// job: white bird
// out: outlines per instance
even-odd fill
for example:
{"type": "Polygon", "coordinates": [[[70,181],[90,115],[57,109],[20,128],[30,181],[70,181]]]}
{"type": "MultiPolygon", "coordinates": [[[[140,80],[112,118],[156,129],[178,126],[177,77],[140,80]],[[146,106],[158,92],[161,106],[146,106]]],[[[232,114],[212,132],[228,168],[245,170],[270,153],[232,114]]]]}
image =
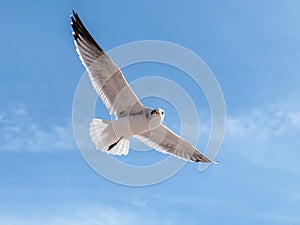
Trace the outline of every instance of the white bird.
{"type": "Polygon", "coordinates": [[[196,148],[162,124],[165,114],[163,110],[158,108],[152,109],[144,107],[129,86],[121,71],[96,42],[85,27],[79,17],[77,13],[73,11],[71,18],[71,25],[73,29],[73,35],[78,54],[89,75],[93,87],[111,114],[115,116],[116,120],[110,121],[98,119],[93,119],[90,125],[90,136],[97,149],[112,155],[127,155],[129,150],[130,141],[129,140],[132,136],[140,140],[150,147],[164,153],[167,153],[185,160],[206,163],[214,162],[199,152],[196,148]]]}

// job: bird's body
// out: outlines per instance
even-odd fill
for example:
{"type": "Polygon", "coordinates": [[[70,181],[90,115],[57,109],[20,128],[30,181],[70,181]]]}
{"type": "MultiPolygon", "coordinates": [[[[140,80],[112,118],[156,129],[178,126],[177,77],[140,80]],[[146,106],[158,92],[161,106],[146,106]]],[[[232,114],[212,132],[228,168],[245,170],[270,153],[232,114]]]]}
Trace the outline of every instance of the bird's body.
{"type": "Polygon", "coordinates": [[[202,154],[194,147],[162,124],[165,114],[163,110],[158,108],[154,109],[150,109],[143,106],[129,86],[120,70],[105,53],[92,37],[81,21],[77,13],[73,12],[72,20],[71,24],[73,29],[74,42],[77,48],[77,51],[83,64],[87,69],[92,85],[109,111],[116,119],[111,121],[98,119],[93,119],[90,125],[90,136],[96,147],[98,149],[109,154],[118,155],[127,155],[129,150],[130,143],[129,138],[133,136],[152,148],[164,153],[167,153],[185,160],[206,163],[213,162],[202,154]]]}
{"type": "Polygon", "coordinates": [[[144,109],[146,110],[141,110],[140,112],[132,114],[127,115],[129,116],[122,117],[112,121],[112,126],[114,129],[117,137],[130,137],[132,136],[141,134],[149,130],[156,128],[161,124],[162,124],[164,117],[162,114],[156,114],[156,113],[151,115],[151,111],[155,110],[157,109],[144,109]]]}
{"type": "MultiPolygon", "coordinates": [[[[134,136],[138,136],[150,130],[153,130],[161,125],[164,118],[164,111],[160,109],[146,109],[139,112],[130,114],[122,117],[115,120],[109,121],[97,119],[93,120],[90,127],[90,134],[92,139],[96,146],[96,148],[106,152],[108,152],[121,140],[129,140],[130,137],[134,136]]],[[[125,145],[121,146],[118,152],[118,156],[127,153],[129,146],[125,145]]],[[[111,152],[114,153],[114,151],[111,152]]]]}

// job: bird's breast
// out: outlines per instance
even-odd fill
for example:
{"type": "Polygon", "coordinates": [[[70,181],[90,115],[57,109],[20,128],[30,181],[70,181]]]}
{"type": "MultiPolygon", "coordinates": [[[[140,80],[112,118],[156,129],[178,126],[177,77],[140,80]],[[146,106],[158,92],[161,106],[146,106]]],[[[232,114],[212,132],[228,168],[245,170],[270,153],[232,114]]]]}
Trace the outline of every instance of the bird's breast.
{"type": "Polygon", "coordinates": [[[113,121],[113,127],[115,132],[118,137],[126,137],[143,133],[149,130],[149,119],[147,119],[145,115],[135,115],[133,116],[123,117],[113,121]]]}

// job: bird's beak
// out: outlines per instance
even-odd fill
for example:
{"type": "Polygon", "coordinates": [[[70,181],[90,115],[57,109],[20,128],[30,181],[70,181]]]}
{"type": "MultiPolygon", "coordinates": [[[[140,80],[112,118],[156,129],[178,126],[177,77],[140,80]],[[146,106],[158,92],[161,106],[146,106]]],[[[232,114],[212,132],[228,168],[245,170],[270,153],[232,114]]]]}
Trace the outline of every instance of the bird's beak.
{"type": "Polygon", "coordinates": [[[155,112],[157,113],[155,114],[160,115],[160,112],[158,111],[155,112]]]}

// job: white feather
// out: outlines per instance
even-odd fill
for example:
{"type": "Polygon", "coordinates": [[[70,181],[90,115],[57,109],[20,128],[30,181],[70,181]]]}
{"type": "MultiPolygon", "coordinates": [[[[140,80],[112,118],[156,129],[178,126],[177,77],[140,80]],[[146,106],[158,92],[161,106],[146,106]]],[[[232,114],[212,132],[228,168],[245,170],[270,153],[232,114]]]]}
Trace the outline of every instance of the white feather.
{"type": "Polygon", "coordinates": [[[90,136],[96,147],[96,149],[98,149],[109,154],[116,155],[126,155],[128,154],[130,142],[128,138],[126,138],[118,137],[115,133],[111,121],[109,121],[98,119],[93,119],[93,120],[90,124],[90,136]],[[110,146],[115,145],[113,144],[117,143],[115,146],[110,149],[109,150],[110,146]]]}

